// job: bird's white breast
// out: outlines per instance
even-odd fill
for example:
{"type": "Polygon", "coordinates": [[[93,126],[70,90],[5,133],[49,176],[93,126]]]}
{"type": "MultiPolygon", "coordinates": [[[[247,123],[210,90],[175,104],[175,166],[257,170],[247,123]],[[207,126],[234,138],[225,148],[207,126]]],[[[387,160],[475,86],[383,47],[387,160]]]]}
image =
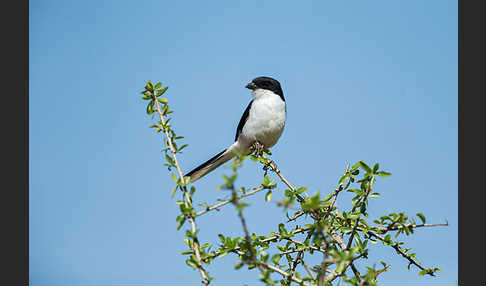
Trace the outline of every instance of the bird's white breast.
{"type": "Polygon", "coordinates": [[[268,90],[256,89],[253,93],[254,99],[247,121],[242,131],[242,134],[246,140],[250,144],[255,141],[259,141],[261,143],[267,148],[274,146],[280,137],[284,129],[286,117],[286,111],[285,102],[276,94],[268,90]]]}

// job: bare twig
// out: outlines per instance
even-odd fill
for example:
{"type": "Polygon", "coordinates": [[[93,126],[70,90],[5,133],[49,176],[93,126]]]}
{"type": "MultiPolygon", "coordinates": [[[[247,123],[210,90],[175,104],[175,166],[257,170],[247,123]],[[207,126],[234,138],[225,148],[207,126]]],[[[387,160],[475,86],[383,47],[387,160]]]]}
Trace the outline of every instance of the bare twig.
{"type": "Polygon", "coordinates": [[[251,263],[255,264],[260,270],[261,272],[265,271],[263,267],[259,264],[257,260],[254,252],[251,238],[242,211],[238,206],[238,198],[236,194],[236,191],[233,186],[232,191],[232,196],[233,194],[232,203],[237,207],[238,211],[238,215],[240,219],[244,232],[248,250],[250,254],[251,259],[251,263]]]}
{"type": "MultiPolygon", "coordinates": [[[[333,199],[327,209],[327,213],[325,217],[326,218],[332,210],[337,199],[338,194],[343,190],[343,186],[344,182],[341,182],[335,190],[334,190],[332,195],[333,199]]],[[[349,171],[349,165],[348,163],[342,176],[346,175],[349,171]]]]}
{"type": "MultiPolygon", "coordinates": [[[[291,278],[294,274],[296,268],[300,259],[303,263],[303,250],[299,251],[301,252],[298,252],[297,256],[294,261],[292,266],[290,274],[288,280],[288,285],[291,285],[291,278]]],[[[306,239],[303,241],[305,241],[309,240],[312,235],[312,232],[309,232],[307,235],[306,239]]],[[[318,250],[321,250],[317,248],[315,248],[318,250]]]]}
{"type": "Polygon", "coordinates": [[[281,173],[281,172],[277,167],[274,161],[266,157],[265,154],[260,155],[267,160],[268,160],[269,164],[269,165],[272,169],[287,186],[293,191],[297,190],[296,189],[281,173]]]}
{"type": "MultiPolygon", "coordinates": [[[[268,238],[261,240],[260,243],[271,242],[275,241],[281,238],[282,237],[278,234],[276,234],[268,238]]],[[[224,253],[220,251],[216,251],[209,255],[204,259],[204,261],[210,258],[214,258],[219,256],[223,254],[224,253]]],[[[311,228],[309,227],[305,228],[297,228],[293,230],[294,234],[301,233],[308,231],[311,228]]],[[[242,249],[240,247],[236,247],[232,249],[231,250],[231,251],[236,252],[240,251],[242,249]]]]}
{"type": "Polygon", "coordinates": [[[291,276],[286,272],[282,270],[281,269],[265,263],[260,263],[260,264],[269,269],[280,274],[281,275],[285,277],[290,277],[291,280],[305,286],[311,286],[313,285],[304,282],[300,279],[296,278],[295,276],[291,276]]]}
{"type": "Polygon", "coordinates": [[[374,278],[375,280],[378,276],[379,275],[384,272],[385,272],[390,268],[392,267],[390,265],[386,265],[384,268],[377,271],[376,272],[375,276],[374,274],[374,278]]]}
{"type": "MultiPolygon", "coordinates": [[[[283,270],[279,268],[263,262],[259,261],[257,261],[258,264],[266,268],[275,272],[276,272],[284,277],[289,277],[289,274],[283,270]]],[[[292,281],[299,283],[303,283],[300,285],[309,286],[315,286],[307,283],[306,283],[294,276],[290,276],[292,281]]],[[[239,255],[244,255],[244,252],[240,250],[235,250],[234,252],[239,255]]]]}
{"type": "MultiPolygon", "coordinates": [[[[346,266],[345,266],[343,271],[339,273],[335,271],[334,271],[329,275],[325,277],[324,282],[330,282],[334,280],[345,272],[347,268],[348,267],[356,260],[364,256],[365,254],[363,253],[351,259],[351,260],[347,262],[346,266]]],[[[359,275],[357,278],[359,279],[359,275]]]]}
{"type": "MultiPolygon", "coordinates": [[[[347,246],[344,241],[341,235],[340,235],[336,233],[331,233],[331,235],[341,248],[343,250],[347,249],[347,246]]],[[[351,262],[345,269],[349,266],[350,266],[357,279],[360,280],[360,276],[361,276],[355,265],[353,261],[351,261],[351,262]]]]}
{"type": "MultiPolygon", "coordinates": [[[[219,208],[227,204],[232,202],[232,199],[228,200],[226,200],[212,206],[210,206],[203,210],[197,213],[196,212],[196,217],[200,216],[210,211],[215,210],[219,210],[219,208]]],[[[238,200],[242,198],[250,196],[255,194],[265,189],[264,187],[258,187],[253,190],[243,194],[237,197],[238,200]]]]}
{"type": "Polygon", "coordinates": [[[306,264],[304,260],[302,260],[302,263],[305,269],[311,278],[314,280],[316,279],[314,275],[310,269],[306,264]]]}
{"type": "MultiPolygon", "coordinates": [[[[419,262],[414,259],[409,255],[404,252],[399,246],[399,245],[395,243],[396,244],[391,244],[389,245],[393,248],[401,255],[405,258],[412,264],[416,266],[420,269],[422,270],[426,270],[426,268],[422,266],[419,262]]],[[[381,236],[371,231],[368,231],[367,233],[372,236],[378,239],[382,242],[386,240],[381,236]]],[[[426,273],[430,275],[435,277],[434,273],[428,272],[426,273]]]]}
{"type": "MultiPolygon", "coordinates": [[[[443,224],[440,223],[436,224],[422,224],[418,225],[414,224],[410,224],[406,225],[406,227],[417,228],[427,227],[444,226],[448,226],[449,224],[447,223],[443,224]]],[[[386,227],[388,228],[382,227],[377,227],[375,228],[379,231],[396,231],[404,228],[404,226],[399,226],[397,227],[392,228],[386,227]]]]}
{"type": "MultiPolygon", "coordinates": [[[[327,252],[323,249],[310,245],[308,246],[306,246],[306,248],[311,249],[315,251],[322,252],[322,253],[326,253],[327,252]]],[[[285,239],[297,245],[305,245],[305,243],[298,241],[287,237],[283,239],[285,239]]],[[[293,253],[301,251],[304,251],[302,250],[290,250],[292,251],[287,251],[280,253],[282,254],[293,253]]]]}
{"type": "Polygon", "coordinates": [[[293,217],[288,219],[287,223],[288,222],[289,222],[297,220],[297,218],[298,218],[305,214],[306,213],[302,211],[298,211],[300,212],[295,213],[293,217]]]}

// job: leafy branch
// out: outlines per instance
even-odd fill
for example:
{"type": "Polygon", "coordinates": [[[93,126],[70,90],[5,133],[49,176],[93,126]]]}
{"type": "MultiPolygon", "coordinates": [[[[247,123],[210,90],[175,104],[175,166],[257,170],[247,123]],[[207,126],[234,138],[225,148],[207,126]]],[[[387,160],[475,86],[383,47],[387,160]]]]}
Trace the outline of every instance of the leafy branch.
{"type": "Polygon", "coordinates": [[[232,162],[232,175],[223,175],[223,183],[217,188],[229,191],[229,197],[220,199],[214,204],[198,203],[198,211],[193,205],[192,197],[196,190],[195,186],[190,186],[190,178],[183,176],[177,156],[188,145],[179,143],[184,137],[176,135],[170,123],[170,110],[167,98],[163,96],[167,90],[160,82],[154,85],[148,80],[141,98],[148,101],[146,112],[156,121],[150,127],[163,134],[164,153],[165,165],[170,173],[175,185],[171,193],[173,197],[178,189],[182,195],[182,199],[176,201],[181,213],[176,217],[177,229],[181,229],[187,221],[190,228],[185,230],[185,241],[189,249],[181,253],[187,255],[186,264],[199,272],[203,284],[209,285],[214,278],[210,277],[204,266],[229,254],[236,255],[238,260],[234,269],[241,269],[244,265],[249,270],[258,269],[261,281],[267,285],[279,285],[289,286],[294,283],[301,285],[331,285],[338,278],[350,285],[376,285],[379,275],[390,270],[391,266],[381,260],[381,268],[376,268],[375,264],[358,268],[356,262],[366,260],[370,251],[369,245],[379,243],[385,247],[389,247],[408,262],[408,268],[415,266],[419,270],[418,274],[434,276],[441,268],[422,266],[414,252],[404,246],[403,236],[413,235],[415,230],[431,227],[448,226],[448,223],[426,223],[426,217],[421,213],[417,213],[415,217],[411,217],[402,212],[383,215],[376,219],[371,219],[368,210],[371,201],[379,198],[380,194],[374,190],[376,180],[390,177],[391,173],[380,169],[379,164],[369,165],[363,161],[359,161],[353,165],[346,165],[344,172],[338,180],[336,188],[323,196],[318,190],[310,197],[307,192],[308,188],[303,186],[297,187],[288,180],[270,157],[272,153],[256,142],[253,147],[254,153],[247,155],[235,154],[236,158],[232,162]],[[201,244],[195,219],[215,210],[221,213],[223,207],[230,204],[234,206],[243,231],[243,236],[232,237],[219,233],[220,244],[213,251],[211,243],[201,244]],[[249,197],[258,195],[265,191],[264,202],[271,203],[273,192],[281,192],[284,198],[276,203],[285,211],[285,217],[268,235],[251,233],[243,211],[250,206],[245,200],[249,197]],[[262,179],[258,185],[250,189],[235,186],[239,169],[248,158],[262,168],[262,179]],[[352,207],[345,209],[336,207],[343,191],[353,194],[351,201],[352,207]],[[312,266],[311,261],[315,261],[314,257],[318,257],[320,262],[312,266]],[[272,174],[276,174],[277,180],[272,178],[272,174]]]}
{"type": "Polygon", "coordinates": [[[177,137],[174,131],[170,127],[169,120],[164,117],[172,112],[169,108],[167,99],[161,97],[169,87],[162,87],[161,81],[155,85],[148,81],[142,94],[144,100],[150,100],[147,106],[147,113],[151,114],[155,111],[158,115],[160,120],[157,125],[150,126],[155,127],[158,132],[163,131],[165,135],[165,144],[169,147],[164,149],[168,168],[175,167],[179,176],[176,180],[173,173],[173,177],[178,187],[183,192],[184,200],[180,205],[183,217],[189,222],[191,230],[188,236],[193,240],[186,241],[193,251],[195,256],[190,259],[188,263],[191,266],[196,266],[199,270],[203,284],[209,285],[211,279],[206,271],[203,267],[201,261],[201,249],[197,235],[198,230],[196,229],[195,214],[192,205],[191,195],[187,190],[186,186],[189,182],[188,178],[184,178],[178,162],[177,155],[185,146],[178,148],[174,141],[184,137],[177,137]],[[167,150],[169,150],[172,157],[168,157],[167,150]]]}

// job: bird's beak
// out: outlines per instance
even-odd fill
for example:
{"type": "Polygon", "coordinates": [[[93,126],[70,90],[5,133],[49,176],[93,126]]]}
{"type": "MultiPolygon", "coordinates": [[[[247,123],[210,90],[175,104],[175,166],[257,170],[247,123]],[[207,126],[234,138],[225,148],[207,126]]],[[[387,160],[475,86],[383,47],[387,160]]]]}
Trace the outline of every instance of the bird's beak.
{"type": "Polygon", "coordinates": [[[253,82],[249,82],[251,83],[248,83],[245,87],[251,90],[253,90],[257,88],[257,87],[253,82]]]}

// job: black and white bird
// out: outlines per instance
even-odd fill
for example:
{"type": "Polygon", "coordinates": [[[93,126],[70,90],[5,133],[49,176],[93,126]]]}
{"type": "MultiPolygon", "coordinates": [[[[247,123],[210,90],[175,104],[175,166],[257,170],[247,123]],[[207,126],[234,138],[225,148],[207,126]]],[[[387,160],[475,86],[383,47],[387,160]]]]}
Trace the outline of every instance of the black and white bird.
{"type": "Polygon", "coordinates": [[[185,175],[190,176],[191,182],[194,182],[236,156],[234,152],[247,155],[251,153],[250,148],[256,141],[265,148],[269,148],[275,145],[281,136],[284,129],[286,118],[286,103],[280,83],[275,79],[268,77],[257,77],[244,87],[252,90],[253,100],[249,103],[242,116],[237,127],[235,141],[232,145],[185,175]]]}

